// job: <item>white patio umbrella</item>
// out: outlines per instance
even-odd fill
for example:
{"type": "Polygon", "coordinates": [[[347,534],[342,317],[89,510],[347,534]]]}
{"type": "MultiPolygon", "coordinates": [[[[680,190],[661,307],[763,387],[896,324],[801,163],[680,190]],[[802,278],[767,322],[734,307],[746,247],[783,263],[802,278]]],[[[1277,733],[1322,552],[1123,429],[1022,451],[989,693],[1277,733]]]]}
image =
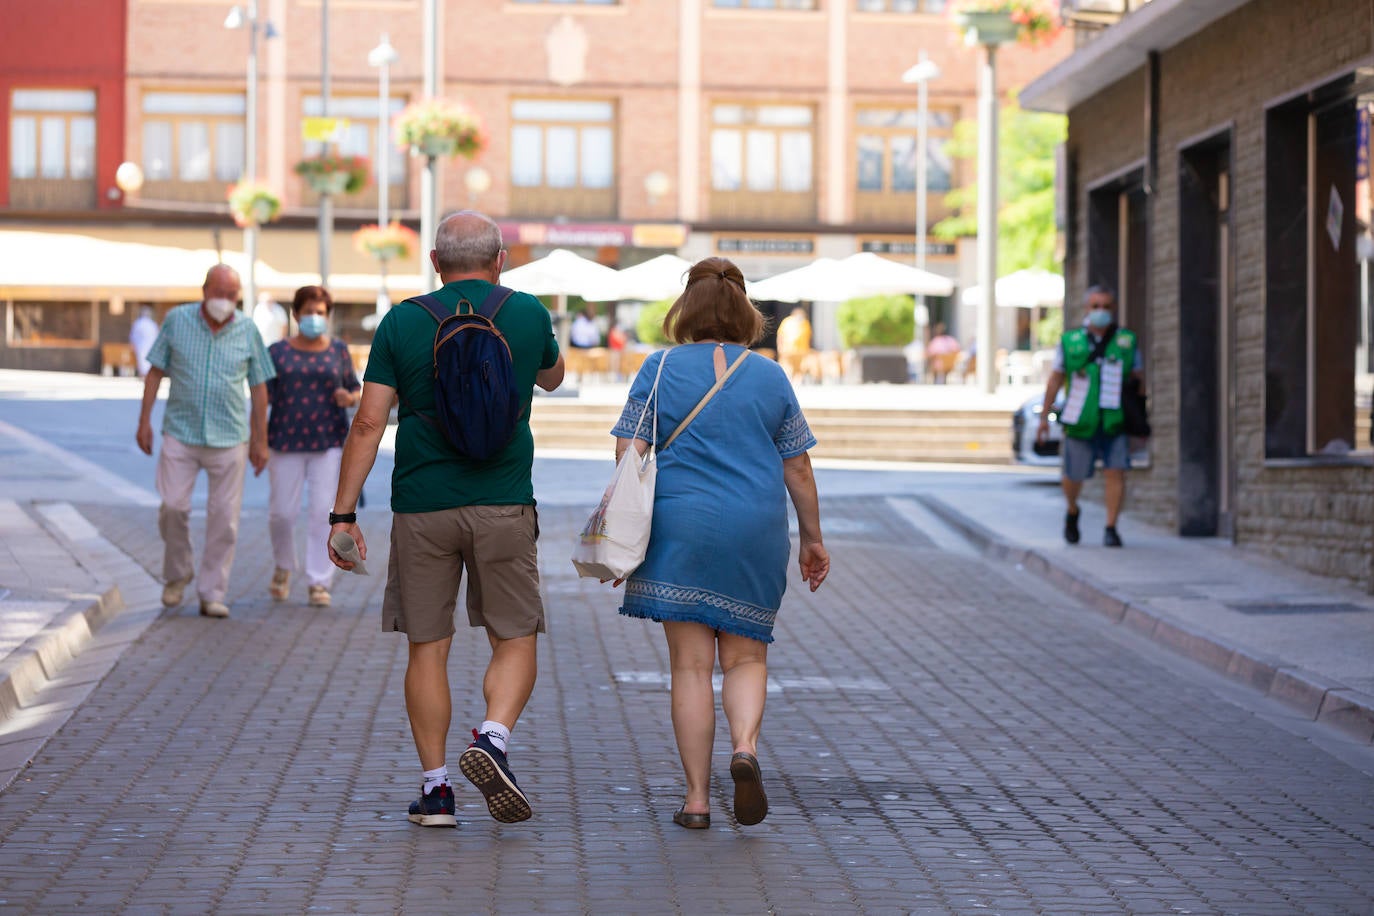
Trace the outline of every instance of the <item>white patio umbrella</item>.
{"type": "Polygon", "coordinates": [[[544,295],[556,296],[557,333],[560,345],[566,347],[568,334],[567,321],[567,296],[574,295],[595,301],[601,297],[603,291],[614,286],[617,281],[617,271],[562,248],[551,251],[547,256],[501,273],[500,285],[537,296],[544,295]]]}
{"type": "MultiPolygon", "coordinates": [[[[1051,308],[1062,306],[1064,297],[1064,281],[1062,276],[1040,268],[1028,268],[1003,276],[996,281],[995,290],[997,305],[1001,307],[1032,308],[1044,307],[1051,308]]],[[[962,291],[960,299],[964,305],[975,306],[981,301],[981,289],[976,285],[962,291]]]]}
{"type": "Polygon", "coordinates": [[[596,296],[615,281],[617,274],[615,270],[560,248],[541,258],[501,273],[501,285],[535,295],[555,295],[562,297],[573,295],[589,298],[596,296]]]}
{"type": "Polygon", "coordinates": [[[953,281],[927,271],[920,270],[868,253],[859,253],[841,260],[820,258],[804,266],[752,284],[749,291],[754,299],[786,302],[811,301],[840,301],[872,295],[900,293],[904,294],[949,295],[953,289],[953,281]]]}
{"type": "Polygon", "coordinates": [[[672,254],[662,254],[642,263],[616,272],[616,282],[596,298],[631,300],[649,302],[678,297],[684,289],[688,272],[692,266],[692,262],[672,254]]]}
{"type": "Polygon", "coordinates": [[[954,281],[938,274],[883,257],[871,252],[860,252],[841,259],[840,265],[861,274],[865,282],[882,287],[881,292],[906,293],[933,296],[949,296],[954,290],[954,281]]]}

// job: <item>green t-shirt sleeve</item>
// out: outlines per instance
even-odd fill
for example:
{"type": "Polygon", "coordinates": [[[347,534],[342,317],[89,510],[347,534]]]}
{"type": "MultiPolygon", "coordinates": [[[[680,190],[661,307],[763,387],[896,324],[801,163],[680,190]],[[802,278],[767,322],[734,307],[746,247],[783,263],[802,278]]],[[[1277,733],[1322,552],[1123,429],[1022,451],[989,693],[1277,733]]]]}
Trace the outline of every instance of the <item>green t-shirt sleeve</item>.
{"type": "Polygon", "coordinates": [[[559,355],[559,347],[556,336],[554,334],[550,317],[546,314],[544,320],[545,330],[545,343],[541,361],[539,366],[541,370],[552,368],[557,362],[559,355]]]}
{"type": "Polygon", "coordinates": [[[364,375],[364,381],[399,389],[392,345],[393,333],[396,322],[396,313],[393,309],[385,315],[375,331],[369,353],[364,375]]]}

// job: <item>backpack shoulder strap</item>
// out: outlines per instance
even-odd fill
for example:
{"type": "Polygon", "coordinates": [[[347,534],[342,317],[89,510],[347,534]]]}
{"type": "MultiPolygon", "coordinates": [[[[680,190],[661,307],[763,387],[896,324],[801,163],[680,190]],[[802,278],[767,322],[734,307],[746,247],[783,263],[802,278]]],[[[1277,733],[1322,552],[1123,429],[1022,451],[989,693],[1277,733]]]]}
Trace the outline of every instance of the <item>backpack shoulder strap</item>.
{"type": "Polygon", "coordinates": [[[452,315],[434,294],[424,294],[404,300],[422,306],[439,324],[452,315]]]}
{"type": "Polygon", "coordinates": [[[509,298],[514,294],[514,290],[498,284],[493,286],[478,311],[479,314],[494,322],[496,316],[509,298]]]}

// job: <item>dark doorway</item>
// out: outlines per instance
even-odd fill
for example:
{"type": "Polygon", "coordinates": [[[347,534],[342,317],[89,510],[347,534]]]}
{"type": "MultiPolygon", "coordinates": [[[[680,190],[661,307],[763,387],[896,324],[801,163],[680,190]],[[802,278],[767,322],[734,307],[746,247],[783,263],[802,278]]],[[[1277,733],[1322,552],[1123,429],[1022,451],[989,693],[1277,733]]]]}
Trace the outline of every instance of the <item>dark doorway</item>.
{"type": "Polygon", "coordinates": [[[1182,150],[1179,157],[1179,411],[1177,420],[1179,448],[1178,493],[1179,533],[1185,536],[1232,535],[1232,484],[1233,476],[1231,410],[1233,404],[1230,281],[1230,140],[1229,131],[1182,150]]]}

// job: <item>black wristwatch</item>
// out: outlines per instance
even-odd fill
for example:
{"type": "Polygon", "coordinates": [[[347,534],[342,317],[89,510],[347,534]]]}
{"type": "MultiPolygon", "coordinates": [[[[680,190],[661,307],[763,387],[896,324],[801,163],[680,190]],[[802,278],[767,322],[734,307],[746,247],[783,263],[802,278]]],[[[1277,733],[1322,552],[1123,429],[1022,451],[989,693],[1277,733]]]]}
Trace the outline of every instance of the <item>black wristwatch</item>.
{"type": "Polygon", "coordinates": [[[357,520],[356,512],[338,513],[331,511],[329,514],[329,522],[331,526],[337,524],[343,523],[348,524],[354,524],[357,520]]]}

